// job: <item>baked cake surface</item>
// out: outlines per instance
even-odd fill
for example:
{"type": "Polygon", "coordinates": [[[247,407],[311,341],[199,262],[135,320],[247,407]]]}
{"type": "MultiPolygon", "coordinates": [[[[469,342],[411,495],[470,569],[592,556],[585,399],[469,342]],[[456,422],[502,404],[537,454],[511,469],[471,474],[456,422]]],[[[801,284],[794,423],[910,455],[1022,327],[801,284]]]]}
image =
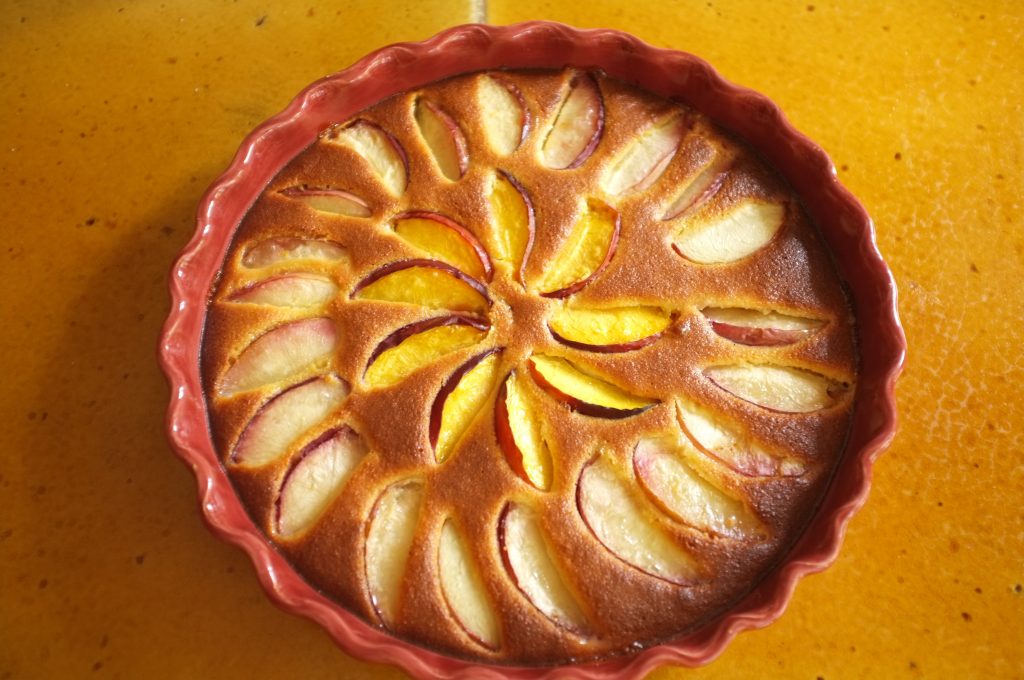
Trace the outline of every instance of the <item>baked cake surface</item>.
{"type": "Polygon", "coordinates": [[[852,314],[828,253],[796,197],[755,155],[696,113],[595,72],[490,72],[457,77],[390,98],[327,130],[272,181],[241,223],[210,302],[201,360],[212,433],[226,469],[256,523],[310,584],[366,620],[412,642],[462,657],[519,664],[562,663],[628,652],[677,636],[708,621],[748,592],[796,540],[824,490],[847,439],[857,365],[852,314]]]}

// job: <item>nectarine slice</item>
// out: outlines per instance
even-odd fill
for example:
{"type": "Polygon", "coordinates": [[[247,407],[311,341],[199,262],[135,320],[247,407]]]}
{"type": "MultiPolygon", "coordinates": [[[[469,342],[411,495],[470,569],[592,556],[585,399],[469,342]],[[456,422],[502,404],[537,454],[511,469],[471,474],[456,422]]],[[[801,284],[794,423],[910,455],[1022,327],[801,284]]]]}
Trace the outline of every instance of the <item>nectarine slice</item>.
{"type": "Polygon", "coordinates": [[[417,98],[414,108],[414,116],[423,139],[433,156],[441,173],[449,180],[455,181],[461,178],[468,168],[468,149],[464,134],[452,117],[431,101],[424,98],[417,98]]]}
{"type": "Polygon", "coordinates": [[[472,277],[479,279],[490,279],[492,271],[490,260],[484,248],[473,234],[461,225],[441,214],[423,211],[412,211],[401,215],[394,219],[392,228],[397,235],[416,248],[424,252],[432,258],[449,264],[472,277]]]}
{"type": "Polygon", "coordinates": [[[672,323],[672,314],[662,308],[645,306],[606,308],[602,309],[566,306],[556,311],[549,320],[548,325],[553,337],[563,344],[580,349],[601,352],[624,352],[639,349],[657,341],[672,323]]]}
{"type": "Polygon", "coordinates": [[[508,264],[513,270],[516,280],[523,282],[523,271],[533,245],[535,233],[535,212],[528,194],[515,178],[502,170],[494,175],[490,187],[489,202],[494,232],[494,248],[497,259],[508,264]]]}
{"type": "Polygon", "coordinates": [[[837,397],[845,389],[841,383],[809,370],[784,366],[744,364],[711,367],[704,370],[705,375],[720,388],[746,401],[771,410],[789,413],[808,413],[826,408],[835,403],[837,397]]]}
{"type": "Polygon", "coordinates": [[[601,179],[601,187],[606,193],[615,196],[648,188],[661,177],[674,155],[688,127],[686,118],[682,114],[677,114],[655,124],[643,131],[610,165],[601,179]]]}
{"type": "Polygon", "coordinates": [[[573,77],[552,124],[542,144],[540,156],[542,164],[551,169],[571,169],[579,166],[590,157],[599,142],[604,126],[605,111],[603,99],[598,85],[592,74],[584,74],[573,77]]]}
{"type": "Polygon", "coordinates": [[[675,250],[688,259],[701,264],[723,264],[737,261],[749,256],[767,245],[779,231],[786,217],[786,209],[783,204],[746,200],[722,214],[714,216],[704,223],[690,223],[674,238],[675,250]]]}
{"type": "Polygon", "coordinates": [[[257,282],[235,292],[228,298],[230,302],[283,307],[306,308],[319,306],[331,300],[338,292],[338,286],[328,277],[315,274],[296,272],[273,277],[257,282]]]}
{"type": "Polygon", "coordinates": [[[487,402],[497,382],[500,353],[500,349],[494,348],[472,358],[457,369],[442,386],[433,404],[429,420],[429,438],[438,463],[443,463],[450,455],[477,415],[487,402]]]}
{"type": "Polygon", "coordinates": [[[452,520],[448,519],[444,524],[441,532],[438,559],[438,570],[443,596],[451,614],[470,638],[489,649],[499,649],[501,642],[501,628],[488,596],[486,587],[468,545],[452,520]]]}
{"type": "Polygon", "coordinates": [[[538,385],[554,398],[566,404],[573,410],[581,414],[605,418],[621,418],[639,414],[655,405],[659,401],[633,395],[610,383],[585,372],[567,359],[544,355],[534,355],[529,360],[531,374],[538,385]]]}
{"type": "Polygon", "coordinates": [[[355,217],[369,217],[372,213],[370,207],[363,199],[348,191],[326,188],[311,188],[303,186],[285,188],[279,193],[300,202],[319,212],[355,217]]]}
{"type": "Polygon", "coordinates": [[[258,243],[248,249],[242,259],[243,266],[250,268],[264,268],[286,262],[308,260],[328,262],[335,262],[343,260],[346,256],[346,250],[341,245],[331,241],[315,239],[283,238],[271,238],[258,243]]]}
{"type": "Polygon", "coordinates": [[[481,126],[488,143],[494,151],[503,156],[507,156],[516,150],[525,138],[528,127],[528,112],[523,95],[513,84],[490,75],[482,75],[477,82],[476,98],[481,114],[481,126]]]}
{"type": "Polygon", "coordinates": [[[376,501],[370,515],[365,548],[365,571],[371,602],[382,623],[389,627],[393,626],[400,612],[401,602],[401,588],[411,547],[415,538],[424,495],[423,482],[414,479],[401,481],[390,485],[376,501]]]}
{"type": "Polygon", "coordinates": [[[661,220],[671,220],[694,211],[715,196],[724,184],[728,174],[725,163],[719,159],[713,159],[688,181],[684,183],[678,194],[663,212],[661,220]]]}
{"type": "Polygon", "coordinates": [[[414,259],[390,263],[374,271],[357,284],[351,295],[352,299],[375,300],[411,304],[433,309],[443,309],[460,312],[486,313],[491,303],[484,284],[445,263],[434,260],[414,259]]]}
{"type": "Polygon", "coordinates": [[[334,142],[350,148],[366,161],[389,193],[396,197],[402,195],[405,191],[408,179],[408,161],[404,150],[393,136],[375,123],[363,119],[359,119],[344,127],[329,131],[324,138],[327,142],[334,142]]]}
{"type": "Polygon", "coordinates": [[[490,327],[486,321],[461,315],[450,315],[415,322],[397,330],[380,342],[371,354],[363,380],[371,387],[383,387],[395,384],[421,368],[452,352],[477,344],[485,338],[490,327]]]}
{"type": "Polygon", "coordinates": [[[246,347],[222,377],[217,391],[222,396],[228,396],[278,382],[309,369],[327,364],[337,344],[337,332],[333,320],[325,318],[312,318],[292,322],[277,326],[256,339],[246,347]]]}
{"type": "Polygon", "coordinates": [[[775,346],[795,343],[806,338],[823,325],[822,321],[777,313],[772,311],[737,308],[722,308],[708,307],[701,311],[709,321],[713,330],[720,336],[736,343],[755,346],[775,346]]]}
{"type": "Polygon", "coordinates": [[[610,206],[595,199],[590,199],[586,203],[571,232],[538,285],[542,296],[556,298],[566,297],[580,290],[598,275],[608,265],[617,247],[620,227],[619,214],[610,206]]]}
{"type": "Polygon", "coordinates": [[[498,395],[495,408],[495,424],[497,440],[512,470],[522,479],[536,488],[545,491],[550,489],[553,475],[553,461],[551,453],[542,431],[542,424],[520,382],[519,374],[513,370],[505,380],[498,395]]]}

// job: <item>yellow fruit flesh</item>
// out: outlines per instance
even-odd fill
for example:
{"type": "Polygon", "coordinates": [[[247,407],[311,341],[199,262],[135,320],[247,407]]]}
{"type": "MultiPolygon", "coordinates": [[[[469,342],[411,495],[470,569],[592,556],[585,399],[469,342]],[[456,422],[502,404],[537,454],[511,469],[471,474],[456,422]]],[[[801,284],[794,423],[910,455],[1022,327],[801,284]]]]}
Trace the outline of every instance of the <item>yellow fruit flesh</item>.
{"type": "Polygon", "coordinates": [[[508,263],[516,273],[520,271],[530,239],[529,213],[526,203],[514,185],[501,174],[495,178],[490,196],[490,205],[495,234],[494,243],[496,256],[498,260],[508,263]]]}
{"type": "Polygon", "coordinates": [[[509,424],[516,446],[522,456],[522,467],[530,483],[542,490],[548,490],[551,486],[553,467],[552,456],[541,431],[541,424],[519,383],[519,376],[512,373],[506,384],[506,402],[509,424]]]}
{"type": "Polygon", "coordinates": [[[399,302],[413,304],[435,309],[472,312],[480,314],[486,313],[488,307],[486,299],[476,290],[465,282],[442,270],[429,267],[409,267],[387,275],[359,290],[355,297],[359,299],[399,302]]]}
{"type": "Polygon", "coordinates": [[[432,219],[410,217],[396,221],[394,227],[395,233],[412,245],[428,254],[433,258],[449,264],[475,278],[482,278],[485,274],[484,268],[479,256],[472,246],[454,229],[442,223],[432,219]]]}
{"type": "Polygon", "coordinates": [[[533,365],[548,383],[559,391],[586,403],[619,410],[629,410],[647,407],[657,402],[632,395],[605,381],[582,372],[565,359],[539,355],[531,358],[533,365]]]}
{"type": "Polygon", "coordinates": [[[498,354],[492,354],[463,375],[458,384],[447,397],[442,410],[441,423],[435,453],[438,463],[443,462],[450,456],[456,445],[486,402],[496,383],[498,367],[498,354]]]}
{"type": "Polygon", "coordinates": [[[364,377],[365,382],[372,387],[380,387],[392,385],[400,381],[420,368],[429,364],[443,356],[457,350],[480,342],[486,336],[487,331],[462,325],[436,327],[409,337],[398,345],[383,352],[368,369],[364,377]]]}
{"type": "Polygon", "coordinates": [[[613,209],[596,201],[588,201],[587,205],[574,226],[571,234],[554,259],[555,265],[544,277],[537,287],[544,293],[556,292],[591,277],[605,261],[615,233],[617,216],[613,209]]]}
{"type": "Polygon", "coordinates": [[[671,314],[657,307],[625,307],[605,309],[589,309],[565,307],[554,314],[549,322],[551,329],[564,339],[588,345],[610,345],[632,342],[663,332],[671,323],[671,314]]]}

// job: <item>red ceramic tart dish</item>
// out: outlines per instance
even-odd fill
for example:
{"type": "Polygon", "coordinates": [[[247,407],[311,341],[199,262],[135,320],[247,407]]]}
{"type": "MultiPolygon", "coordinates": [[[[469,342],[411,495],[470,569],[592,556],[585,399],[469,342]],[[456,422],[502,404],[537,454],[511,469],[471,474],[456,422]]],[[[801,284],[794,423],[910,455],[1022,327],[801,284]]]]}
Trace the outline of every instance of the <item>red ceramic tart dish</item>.
{"type": "Polygon", "coordinates": [[[654,49],[625,34],[538,22],[509,27],[460,26],[423,43],[391,46],[308,88],[282,113],[256,130],[200,206],[198,231],[172,271],[172,311],[165,328],[160,358],[174,390],[168,423],[175,448],[197,473],[205,518],[216,533],[246,549],[273,600],[322,624],[345,650],[364,659],[394,663],[418,677],[638,677],[660,663],[699,665],[715,657],[738,630],[765,625],[780,614],[798,578],[834,560],[846,522],[867,496],[872,460],[895,431],[893,385],[905,352],[891,277],[875,248],[870,218],[838,182],[826,154],[792,128],[768,99],[724,82],[706,63],[686,54],[654,49]]]}

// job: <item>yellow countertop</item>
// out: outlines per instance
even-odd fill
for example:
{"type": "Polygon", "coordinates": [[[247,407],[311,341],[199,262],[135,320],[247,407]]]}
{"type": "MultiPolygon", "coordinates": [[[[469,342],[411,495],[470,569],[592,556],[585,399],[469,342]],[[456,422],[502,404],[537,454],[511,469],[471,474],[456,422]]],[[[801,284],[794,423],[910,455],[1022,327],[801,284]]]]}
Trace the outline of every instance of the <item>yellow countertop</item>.
{"type": "Polygon", "coordinates": [[[426,38],[445,27],[481,18],[496,25],[539,18],[626,30],[655,45],[695,52],[728,78],[766,94],[832,155],[842,179],[875,218],[879,245],[896,275],[910,358],[897,392],[902,424],[893,445],[878,461],[869,503],[852,521],[837,564],[800,584],[785,615],[766,629],[740,635],[719,659],[698,671],[664,668],[650,678],[1024,678],[1024,352],[1024,80],[1024,3],[855,0],[840,2],[639,2],[535,0],[299,3],[275,1],[5,2],[0,7],[0,330],[0,680],[322,678],[402,678],[402,672],[348,658],[314,623],[278,611],[264,595],[244,554],[212,537],[200,520],[193,476],[171,453],[162,430],[168,392],[155,360],[157,337],[169,307],[165,281],[172,260],[191,236],[198,197],[226,166],[246,132],[281,109],[305,85],[390,42],[426,38]]]}

